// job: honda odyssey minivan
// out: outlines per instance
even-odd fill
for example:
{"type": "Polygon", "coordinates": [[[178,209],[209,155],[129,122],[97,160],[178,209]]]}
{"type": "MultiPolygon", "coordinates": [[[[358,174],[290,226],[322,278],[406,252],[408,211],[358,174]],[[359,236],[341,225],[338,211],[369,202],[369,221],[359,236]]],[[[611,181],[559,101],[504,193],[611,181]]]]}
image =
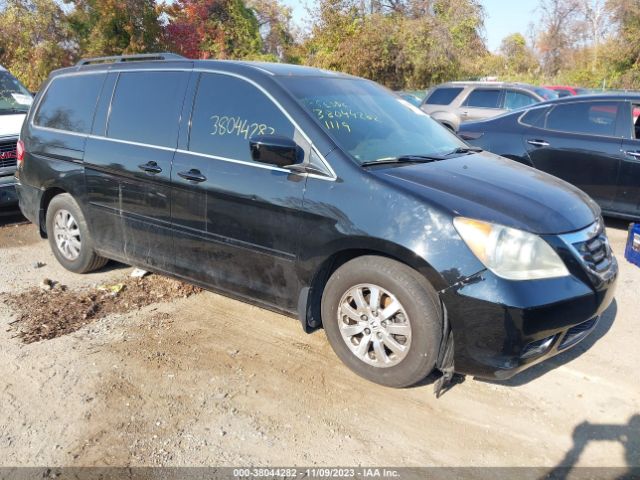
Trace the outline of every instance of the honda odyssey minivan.
{"type": "Polygon", "coordinates": [[[371,81],[308,67],[238,61],[189,60],[169,54],[82,60],[77,66],[53,72],[38,96],[21,133],[17,178],[21,209],[47,239],[61,265],[78,274],[98,269],[110,258],[182,280],[298,318],[306,331],[322,326],[335,353],[351,370],[379,384],[400,387],[418,382],[435,369],[450,375],[452,371],[501,380],[575,345],[592,331],[613,297],[617,270],[597,205],[580,190],[552,176],[495,155],[473,149],[419,109],[371,81]]]}

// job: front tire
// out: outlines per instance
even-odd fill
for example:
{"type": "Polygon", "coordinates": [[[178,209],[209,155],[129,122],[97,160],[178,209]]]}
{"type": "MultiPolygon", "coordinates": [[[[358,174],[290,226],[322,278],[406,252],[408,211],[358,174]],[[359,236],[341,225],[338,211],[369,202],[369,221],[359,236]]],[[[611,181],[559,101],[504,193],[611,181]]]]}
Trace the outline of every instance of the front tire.
{"type": "Polygon", "coordinates": [[[55,257],[64,268],[75,273],[87,273],[98,269],[104,266],[109,260],[96,254],[93,248],[93,244],[85,218],[79,206],[71,195],[66,193],[55,196],[51,201],[46,214],[46,230],[50,246],[55,257]]]}
{"type": "Polygon", "coordinates": [[[386,257],[372,256],[362,256],[348,262],[337,269],[327,282],[322,300],[322,321],[328,340],[338,357],[355,373],[373,382],[392,387],[406,387],[422,380],[434,369],[442,336],[442,311],[437,293],[425,279],[406,265],[386,257]]]}

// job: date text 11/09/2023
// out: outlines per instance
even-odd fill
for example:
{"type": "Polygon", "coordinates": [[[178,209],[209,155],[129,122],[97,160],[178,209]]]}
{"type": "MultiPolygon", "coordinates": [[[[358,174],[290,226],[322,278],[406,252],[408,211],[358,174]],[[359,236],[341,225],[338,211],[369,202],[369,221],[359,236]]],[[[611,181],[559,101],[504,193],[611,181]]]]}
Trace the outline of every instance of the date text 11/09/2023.
{"type": "Polygon", "coordinates": [[[334,478],[391,478],[400,479],[400,472],[396,469],[364,467],[360,468],[239,468],[233,470],[233,478],[284,478],[288,479],[301,478],[317,478],[321,479],[334,478]]]}

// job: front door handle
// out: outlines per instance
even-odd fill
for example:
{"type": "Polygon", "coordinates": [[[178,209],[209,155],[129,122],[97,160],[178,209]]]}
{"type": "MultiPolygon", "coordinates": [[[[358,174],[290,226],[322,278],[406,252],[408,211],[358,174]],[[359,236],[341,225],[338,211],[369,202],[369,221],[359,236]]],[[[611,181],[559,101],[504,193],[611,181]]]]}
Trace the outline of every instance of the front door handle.
{"type": "Polygon", "coordinates": [[[527,143],[534,146],[541,147],[546,147],[550,145],[549,143],[543,140],[533,139],[531,140],[527,140],[527,143]]]}
{"type": "Polygon", "coordinates": [[[200,183],[206,181],[207,178],[203,175],[202,175],[200,171],[196,169],[192,169],[188,171],[179,172],[178,175],[183,178],[187,180],[200,183]]]}
{"type": "Polygon", "coordinates": [[[626,151],[625,154],[629,156],[633,157],[638,160],[640,160],[640,151],[626,151]]]}
{"type": "Polygon", "coordinates": [[[138,168],[148,173],[155,174],[161,173],[162,172],[162,168],[154,161],[150,161],[146,163],[138,165],[138,168]]]}

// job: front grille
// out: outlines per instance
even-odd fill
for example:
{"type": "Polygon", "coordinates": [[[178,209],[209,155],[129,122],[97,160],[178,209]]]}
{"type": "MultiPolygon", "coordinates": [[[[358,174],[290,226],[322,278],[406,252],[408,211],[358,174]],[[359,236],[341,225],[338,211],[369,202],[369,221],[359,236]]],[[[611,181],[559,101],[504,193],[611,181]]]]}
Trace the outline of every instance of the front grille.
{"type": "Polygon", "coordinates": [[[572,244],[588,268],[594,272],[600,274],[604,273],[611,267],[613,260],[612,252],[604,230],[601,230],[593,237],[585,241],[574,243],[572,244]]]}
{"type": "Polygon", "coordinates": [[[559,351],[560,350],[564,349],[576,344],[588,335],[595,327],[598,320],[598,316],[574,326],[569,329],[565,335],[559,347],[559,351]]]}
{"type": "Polygon", "coordinates": [[[16,156],[16,140],[6,141],[0,142],[0,168],[14,167],[17,163],[16,156]]]}

